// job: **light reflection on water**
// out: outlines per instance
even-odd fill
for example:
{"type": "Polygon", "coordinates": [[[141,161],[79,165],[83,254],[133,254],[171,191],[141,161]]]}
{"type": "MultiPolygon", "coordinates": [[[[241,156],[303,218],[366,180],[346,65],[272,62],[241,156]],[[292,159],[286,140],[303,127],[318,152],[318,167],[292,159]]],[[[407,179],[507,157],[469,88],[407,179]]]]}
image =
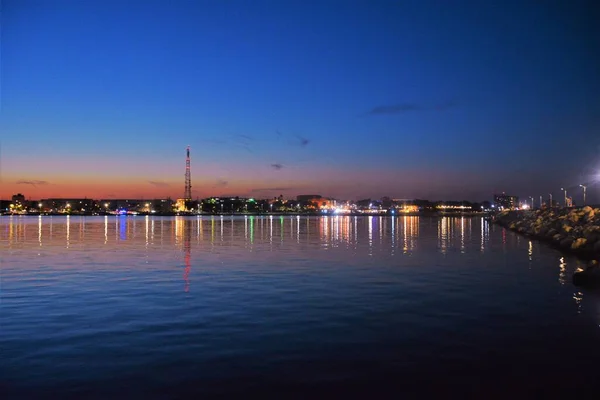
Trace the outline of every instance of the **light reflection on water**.
{"type": "MultiPolygon", "coordinates": [[[[527,360],[528,354],[543,358],[548,346],[577,342],[590,346],[582,337],[591,323],[598,332],[598,298],[570,285],[572,272],[584,264],[530,240],[525,240],[480,218],[426,218],[413,216],[321,217],[288,216],[108,217],[14,217],[0,217],[0,242],[2,254],[2,348],[9,349],[2,370],[24,386],[30,385],[56,369],[66,376],[79,376],[80,358],[105,360],[107,377],[124,373],[110,354],[149,374],[167,357],[173,364],[194,365],[210,377],[214,360],[223,360],[225,350],[231,365],[246,365],[248,371],[267,370],[275,376],[301,359],[312,367],[299,373],[306,379],[335,372],[346,378],[374,369],[386,374],[408,374],[416,367],[407,360],[420,360],[420,365],[440,365],[434,354],[445,354],[448,365],[489,360],[488,348],[503,345],[517,334],[525,343],[539,343],[539,354],[532,347],[514,355],[527,360]],[[352,371],[326,367],[325,359],[344,363],[349,353],[361,360],[352,371]],[[169,343],[165,337],[177,337],[182,343],[169,343]]],[[[173,373],[156,377],[156,381],[180,384],[186,370],[174,368],[173,373]]],[[[236,369],[223,366],[219,371],[228,376],[236,369]]]]}

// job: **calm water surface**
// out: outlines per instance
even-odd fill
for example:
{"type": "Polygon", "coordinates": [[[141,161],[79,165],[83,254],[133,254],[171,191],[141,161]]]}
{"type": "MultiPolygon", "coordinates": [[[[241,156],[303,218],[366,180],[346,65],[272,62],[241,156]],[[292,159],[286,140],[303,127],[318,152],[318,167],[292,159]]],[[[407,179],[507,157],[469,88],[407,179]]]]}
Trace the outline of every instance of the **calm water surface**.
{"type": "Polygon", "coordinates": [[[190,396],[309,395],[411,396],[460,394],[466,396],[584,395],[596,388],[600,355],[600,295],[573,287],[570,276],[581,262],[476,218],[374,217],[80,217],[36,217],[0,216],[1,274],[0,395],[12,398],[120,397],[175,398],[190,396]]]}

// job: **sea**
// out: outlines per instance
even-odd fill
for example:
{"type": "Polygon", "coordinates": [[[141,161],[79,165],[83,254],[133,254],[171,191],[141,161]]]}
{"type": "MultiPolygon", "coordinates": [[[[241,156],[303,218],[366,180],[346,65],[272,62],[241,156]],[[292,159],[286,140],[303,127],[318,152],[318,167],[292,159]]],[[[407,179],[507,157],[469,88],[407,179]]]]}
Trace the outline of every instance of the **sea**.
{"type": "Polygon", "coordinates": [[[600,293],[573,286],[572,274],[586,263],[477,217],[361,216],[191,216],[169,217],[135,216],[14,216],[0,216],[0,399],[239,398],[596,398],[600,395],[600,293]]]}

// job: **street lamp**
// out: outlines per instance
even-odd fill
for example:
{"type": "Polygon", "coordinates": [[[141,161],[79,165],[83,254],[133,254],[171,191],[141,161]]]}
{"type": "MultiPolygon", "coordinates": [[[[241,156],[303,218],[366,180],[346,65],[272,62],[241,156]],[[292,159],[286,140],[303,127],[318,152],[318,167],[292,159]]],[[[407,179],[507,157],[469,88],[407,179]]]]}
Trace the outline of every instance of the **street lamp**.
{"type": "Polygon", "coordinates": [[[567,206],[567,193],[566,189],[562,188],[560,189],[564,191],[564,202],[566,208],[567,206]]]}
{"type": "Polygon", "coordinates": [[[534,198],[531,196],[528,197],[531,199],[531,208],[533,211],[534,207],[534,198]]]}
{"type": "Polygon", "coordinates": [[[550,203],[550,207],[551,207],[553,206],[552,193],[549,193],[550,203]]]}
{"type": "Polygon", "coordinates": [[[540,210],[542,207],[543,197],[544,196],[540,195],[540,201],[539,206],[540,204],[540,210]]]}
{"type": "Polygon", "coordinates": [[[43,204],[41,202],[38,204],[39,210],[40,215],[41,215],[42,209],[43,204]]]}
{"type": "Polygon", "coordinates": [[[586,199],[586,190],[587,186],[583,185],[580,184],[579,186],[583,188],[583,204],[585,207],[586,199]]]}

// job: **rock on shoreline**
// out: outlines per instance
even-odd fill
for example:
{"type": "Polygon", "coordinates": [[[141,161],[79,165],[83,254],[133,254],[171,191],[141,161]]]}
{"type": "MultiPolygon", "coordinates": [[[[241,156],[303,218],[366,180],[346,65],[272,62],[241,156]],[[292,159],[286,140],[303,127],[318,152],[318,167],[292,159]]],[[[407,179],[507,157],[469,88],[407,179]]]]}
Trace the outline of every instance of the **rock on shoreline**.
{"type": "Polygon", "coordinates": [[[549,209],[525,211],[505,211],[500,213],[494,218],[494,222],[513,231],[547,242],[564,251],[572,253],[584,258],[592,260],[586,270],[574,273],[573,281],[576,285],[589,286],[600,286],[600,267],[597,260],[600,260],[600,208],[593,208],[588,206],[580,209],[549,209]]]}

